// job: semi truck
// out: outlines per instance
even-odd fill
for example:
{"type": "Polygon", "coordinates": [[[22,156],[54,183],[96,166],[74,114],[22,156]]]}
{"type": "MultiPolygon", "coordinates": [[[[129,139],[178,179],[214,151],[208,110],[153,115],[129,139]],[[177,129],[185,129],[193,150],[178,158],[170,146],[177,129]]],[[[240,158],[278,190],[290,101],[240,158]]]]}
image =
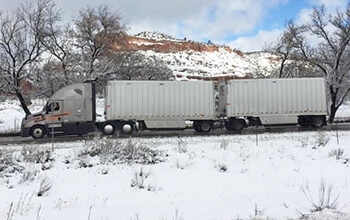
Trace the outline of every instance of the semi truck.
{"type": "Polygon", "coordinates": [[[81,135],[97,131],[110,135],[116,132],[130,134],[135,131],[147,130],[192,129],[198,132],[208,132],[216,127],[220,127],[230,130],[240,130],[249,126],[259,126],[289,124],[298,124],[302,126],[320,127],[326,124],[327,108],[325,82],[323,78],[295,78],[291,79],[257,79],[206,81],[124,81],[112,80],[107,82],[104,99],[105,107],[104,120],[96,121],[96,91],[94,82],[87,82],[70,85],[59,90],[51,96],[41,112],[27,116],[22,120],[21,135],[25,137],[41,138],[46,135],[81,135]]]}

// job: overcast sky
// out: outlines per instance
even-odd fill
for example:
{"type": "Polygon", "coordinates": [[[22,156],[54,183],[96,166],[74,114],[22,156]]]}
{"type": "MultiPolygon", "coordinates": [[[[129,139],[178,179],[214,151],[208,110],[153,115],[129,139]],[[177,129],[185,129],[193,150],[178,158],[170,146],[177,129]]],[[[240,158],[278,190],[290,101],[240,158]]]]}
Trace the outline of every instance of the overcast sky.
{"type": "MultiPolygon", "coordinates": [[[[70,20],[78,15],[79,10],[87,6],[95,7],[105,3],[110,6],[112,10],[117,10],[123,17],[122,22],[126,24],[129,29],[128,32],[134,34],[144,31],[158,31],[181,39],[185,37],[190,40],[205,42],[209,40],[215,43],[228,45],[246,52],[251,51],[257,51],[262,49],[267,41],[277,38],[281,33],[287,20],[291,19],[301,22],[305,21],[313,7],[323,4],[329,9],[333,11],[338,8],[344,8],[349,0],[56,0],[57,5],[63,10],[65,19],[70,20]]],[[[20,0],[0,0],[0,10],[4,11],[13,9],[19,6],[24,1],[20,0]]]]}

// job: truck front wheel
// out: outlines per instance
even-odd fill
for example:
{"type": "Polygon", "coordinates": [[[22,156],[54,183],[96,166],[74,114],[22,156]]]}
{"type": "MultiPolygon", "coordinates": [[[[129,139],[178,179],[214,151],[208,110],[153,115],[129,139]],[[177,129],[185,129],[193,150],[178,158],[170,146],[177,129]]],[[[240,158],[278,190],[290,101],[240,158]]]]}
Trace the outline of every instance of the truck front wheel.
{"type": "Polygon", "coordinates": [[[36,139],[42,138],[45,134],[46,132],[45,133],[45,128],[42,126],[34,126],[31,130],[31,132],[30,133],[33,138],[36,139]]]}

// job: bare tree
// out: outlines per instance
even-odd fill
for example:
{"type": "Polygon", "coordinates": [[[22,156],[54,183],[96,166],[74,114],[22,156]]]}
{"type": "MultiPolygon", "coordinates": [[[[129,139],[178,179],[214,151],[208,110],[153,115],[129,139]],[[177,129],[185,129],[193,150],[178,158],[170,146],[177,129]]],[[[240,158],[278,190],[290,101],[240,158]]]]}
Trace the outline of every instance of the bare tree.
{"type": "Polygon", "coordinates": [[[280,57],[280,64],[278,69],[276,73],[272,74],[276,77],[280,78],[297,77],[301,77],[308,76],[316,74],[313,67],[309,66],[305,60],[298,55],[300,55],[298,50],[300,43],[304,41],[304,34],[306,30],[307,26],[303,25],[299,26],[295,24],[293,20],[289,20],[286,24],[285,30],[276,42],[268,45],[264,50],[272,52],[280,57]]]}
{"type": "Polygon", "coordinates": [[[330,96],[330,111],[329,122],[332,123],[334,119],[336,112],[343,103],[350,90],[349,78],[350,62],[350,16],[350,4],[348,4],[344,11],[338,10],[335,15],[327,15],[325,12],[325,7],[323,6],[315,8],[311,16],[312,20],[311,24],[308,27],[309,32],[313,35],[317,37],[320,41],[316,47],[307,46],[301,44],[300,48],[305,59],[315,66],[324,76],[327,80],[328,92],[330,96]]]}
{"type": "MultiPolygon", "coordinates": [[[[72,28],[68,25],[63,28],[54,24],[60,20],[56,20],[50,18],[50,23],[48,24],[48,28],[46,33],[46,37],[40,39],[42,44],[46,49],[48,53],[52,56],[52,61],[58,61],[59,67],[57,72],[62,75],[64,80],[63,82],[63,86],[69,84],[69,78],[70,70],[72,63],[70,62],[72,58],[73,54],[72,49],[73,51],[73,41],[74,41],[72,33],[72,28]]],[[[57,63],[56,66],[57,69],[57,63]]]]}
{"type": "Polygon", "coordinates": [[[35,79],[36,84],[43,88],[40,95],[51,96],[54,92],[63,87],[69,84],[77,82],[79,77],[81,73],[81,65],[80,60],[81,54],[77,52],[74,48],[74,40],[73,29],[69,25],[61,26],[55,25],[50,22],[50,26],[47,30],[46,37],[40,40],[42,44],[46,50],[46,59],[42,63],[42,68],[38,70],[35,79]]]}
{"type": "Polygon", "coordinates": [[[160,60],[154,56],[152,57],[147,57],[143,54],[139,52],[133,51],[125,51],[116,53],[113,58],[108,60],[108,65],[105,65],[105,72],[110,74],[113,73],[113,78],[123,80],[169,80],[172,76],[172,71],[160,60]]]}
{"type": "Polygon", "coordinates": [[[41,35],[45,26],[49,12],[48,8],[50,8],[53,3],[49,0],[40,0],[34,4],[28,3],[24,4],[15,11],[11,13],[3,14],[0,17],[0,56],[1,60],[0,67],[1,74],[0,79],[1,84],[0,91],[16,95],[17,96],[26,115],[30,115],[31,113],[26,104],[21,87],[21,84],[30,78],[32,74],[31,68],[37,64],[44,50],[40,42],[41,35]]]}
{"type": "Polygon", "coordinates": [[[104,57],[100,59],[98,65],[95,66],[96,70],[101,73],[96,79],[100,84],[105,85],[106,81],[111,79],[126,80],[170,80],[173,76],[172,72],[163,61],[154,56],[152,57],[148,57],[141,53],[137,51],[119,51],[104,57]]]}
{"type": "Polygon", "coordinates": [[[80,11],[80,15],[75,21],[75,29],[76,45],[80,50],[83,58],[82,65],[88,67],[83,71],[89,76],[94,77],[96,61],[102,56],[107,54],[109,52],[109,48],[117,44],[122,45],[124,38],[126,34],[126,28],[121,22],[121,16],[117,12],[111,11],[109,6],[105,5],[97,8],[92,8],[88,7],[80,11]]]}
{"type": "Polygon", "coordinates": [[[41,68],[37,68],[35,72],[36,74],[33,78],[36,85],[41,88],[36,95],[41,96],[50,96],[57,90],[71,83],[75,77],[74,72],[75,65],[78,65],[74,51],[73,44],[74,42],[73,29],[69,24],[61,25],[62,19],[61,20],[62,13],[61,9],[58,8],[56,4],[52,3],[47,8],[48,13],[46,20],[45,28],[41,29],[41,33],[39,35],[39,40],[45,50],[45,59],[41,64],[41,68]]]}
{"type": "MultiPolygon", "coordinates": [[[[350,71],[350,8],[350,4],[343,10],[338,10],[335,15],[326,14],[325,6],[315,7],[311,16],[311,24],[299,25],[289,22],[284,33],[277,51],[282,55],[282,64],[294,60],[298,62],[303,62],[304,71],[308,71],[316,75],[320,75],[326,78],[328,95],[330,96],[329,103],[330,112],[329,119],[330,124],[334,121],[335,114],[350,92],[350,85],[349,81],[350,71]],[[309,41],[311,35],[313,40],[309,41]]],[[[287,70],[283,64],[280,69],[280,76],[285,75],[287,70]]]]}

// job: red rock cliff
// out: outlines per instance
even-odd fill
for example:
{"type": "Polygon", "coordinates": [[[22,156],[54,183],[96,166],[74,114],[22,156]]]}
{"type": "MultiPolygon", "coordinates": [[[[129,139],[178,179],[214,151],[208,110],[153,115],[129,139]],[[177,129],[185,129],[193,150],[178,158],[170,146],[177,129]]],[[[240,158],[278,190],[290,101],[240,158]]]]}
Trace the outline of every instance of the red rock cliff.
{"type": "Polygon", "coordinates": [[[229,52],[233,52],[231,48],[227,46],[221,46],[210,44],[200,43],[192,41],[184,40],[159,39],[150,39],[139,37],[132,36],[128,36],[126,45],[122,47],[118,45],[115,46],[120,50],[141,50],[143,51],[150,50],[161,53],[181,52],[182,51],[192,50],[198,52],[213,52],[217,51],[221,48],[229,52]]]}

